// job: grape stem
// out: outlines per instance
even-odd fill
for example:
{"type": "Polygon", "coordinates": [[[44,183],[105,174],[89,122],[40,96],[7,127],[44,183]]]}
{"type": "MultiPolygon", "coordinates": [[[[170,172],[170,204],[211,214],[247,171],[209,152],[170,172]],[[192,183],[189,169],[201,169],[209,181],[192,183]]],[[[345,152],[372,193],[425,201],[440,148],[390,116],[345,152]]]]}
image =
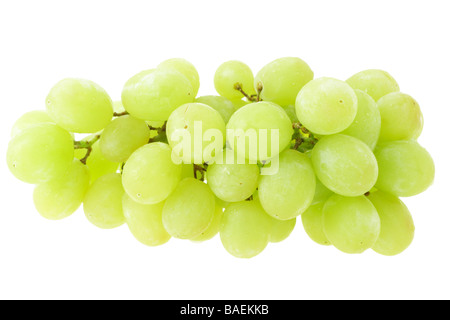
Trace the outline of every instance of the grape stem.
{"type": "Polygon", "coordinates": [[[247,97],[247,100],[255,102],[256,101],[257,101],[255,96],[251,96],[246,93],[242,88],[242,87],[240,83],[236,83],[234,86],[234,89],[238,91],[243,94],[246,99],[247,97]]]}
{"type": "Polygon", "coordinates": [[[92,151],[92,147],[94,143],[98,141],[100,139],[100,135],[98,134],[99,135],[95,135],[92,139],[84,141],[74,141],[74,149],[87,149],[86,155],[79,161],[86,165],[87,160],[90,155],[92,151]]]}
{"type": "Polygon", "coordinates": [[[258,82],[257,86],[256,90],[257,89],[256,101],[258,102],[262,100],[260,96],[263,89],[263,86],[261,82],[258,82]]]}
{"type": "Polygon", "coordinates": [[[199,180],[204,181],[205,179],[205,174],[208,165],[205,162],[203,165],[193,164],[194,178],[198,179],[197,178],[197,172],[200,172],[201,176],[200,176],[199,180]]]}
{"type": "Polygon", "coordinates": [[[120,113],[114,112],[113,115],[114,117],[118,117],[128,115],[130,114],[126,111],[120,113]]]}
{"type": "Polygon", "coordinates": [[[292,148],[292,149],[304,152],[313,148],[314,146],[318,141],[311,132],[299,122],[294,122],[292,125],[293,130],[294,128],[294,133],[292,137],[293,140],[295,140],[295,144],[292,148]]]}
{"type": "Polygon", "coordinates": [[[157,131],[158,135],[154,137],[150,138],[148,143],[150,143],[165,140],[163,139],[166,134],[166,129],[167,121],[165,121],[163,125],[160,127],[154,127],[150,125],[148,125],[149,129],[152,130],[157,131]]]}

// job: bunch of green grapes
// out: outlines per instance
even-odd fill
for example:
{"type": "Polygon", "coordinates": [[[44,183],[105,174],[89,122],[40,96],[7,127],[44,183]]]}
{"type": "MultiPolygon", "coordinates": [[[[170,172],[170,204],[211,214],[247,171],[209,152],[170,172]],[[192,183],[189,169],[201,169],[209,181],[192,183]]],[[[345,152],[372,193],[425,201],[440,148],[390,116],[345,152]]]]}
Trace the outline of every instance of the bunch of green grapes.
{"type": "Polygon", "coordinates": [[[45,102],[46,109],[28,112],[18,119],[12,128],[6,157],[9,169],[16,178],[35,185],[33,200],[38,213],[51,221],[70,217],[81,205],[88,221],[101,229],[112,229],[126,224],[134,237],[145,246],[160,246],[172,238],[201,243],[218,235],[226,251],[237,258],[251,258],[261,253],[269,243],[278,243],[287,239],[293,231],[299,217],[307,235],[318,244],[332,246],[345,253],[361,253],[369,249],[383,255],[398,255],[411,244],[414,236],[414,225],[411,214],[400,198],[413,196],[425,191],[433,182],[435,170],[431,156],[417,141],[423,129],[423,116],[417,101],[409,95],[401,92],[395,79],[385,71],[372,69],[359,72],[345,81],[329,77],[316,78],[307,63],[297,57],[284,57],[268,63],[255,75],[246,63],[234,60],[221,64],[215,72],[214,83],[218,95],[197,96],[200,86],[199,73],[189,61],[178,58],[166,60],[155,67],[136,73],[125,82],[120,101],[113,101],[103,88],[90,80],[70,78],[64,79],[51,88],[45,102]]]}

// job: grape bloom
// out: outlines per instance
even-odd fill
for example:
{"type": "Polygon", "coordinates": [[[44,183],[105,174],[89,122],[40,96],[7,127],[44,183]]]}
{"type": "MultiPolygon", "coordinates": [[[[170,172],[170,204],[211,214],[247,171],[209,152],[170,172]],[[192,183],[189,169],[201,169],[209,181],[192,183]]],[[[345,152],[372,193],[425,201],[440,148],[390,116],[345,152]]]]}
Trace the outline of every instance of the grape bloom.
{"type": "Polygon", "coordinates": [[[33,200],[38,213],[49,220],[64,219],[75,213],[81,205],[88,221],[99,228],[112,229],[126,224],[132,236],[146,246],[160,246],[171,240],[201,242],[219,236],[225,250],[237,258],[252,258],[263,252],[268,245],[286,240],[294,230],[299,217],[305,233],[317,244],[333,247],[345,253],[358,254],[370,249],[379,254],[390,256],[400,254],[413,242],[415,228],[412,215],[400,198],[421,194],[432,185],[435,173],[433,158],[417,141],[424,128],[423,116],[418,102],[411,96],[402,92],[394,78],[387,71],[371,69],[359,72],[344,81],[331,77],[315,78],[309,65],[299,57],[285,57],[270,62],[255,75],[247,64],[234,60],[223,62],[215,72],[214,85],[218,95],[197,96],[200,88],[200,77],[194,65],[182,58],[167,59],[154,68],[133,74],[124,84],[120,101],[113,101],[101,86],[89,80],[67,77],[51,87],[45,102],[46,109],[29,111],[19,118],[12,127],[6,158],[11,173],[18,179],[35,185],[33,200]]]}

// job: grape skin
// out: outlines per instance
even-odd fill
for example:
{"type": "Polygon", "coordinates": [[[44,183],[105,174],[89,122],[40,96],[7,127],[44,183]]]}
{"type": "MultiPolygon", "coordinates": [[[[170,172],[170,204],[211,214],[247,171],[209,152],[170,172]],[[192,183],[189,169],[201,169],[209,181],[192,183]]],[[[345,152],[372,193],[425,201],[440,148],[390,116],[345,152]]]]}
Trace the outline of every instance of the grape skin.
{"type": "Polygon", "coordinates": [[[371,192],[368,198],[376,208],[380,218],[381,225],[380,230],[380,234],[372,249],[376,252],[383,255],[391,256],[399,254],[405,250],[412,243],[414,236],[415,228],[413,220],[409,211],[405,204],[397,197],[381,191],[374,192],[371,192]]]}
{"type": "Polygon", "coordinates": [[[213,220],[215,209],[215,197],[206,184],[194,178],[186,178],[180,182],[174,191],[167,199],[164,206],[162,216],[164,227],[171,236],[181,239],[194,239],[201,235],[209,227],[213,220]]]}
{"type": "Polygon", "coordinates": [[[297,116],[299,120],[307,129],[316,134],[327,135],[339,133],[349,127],[356,117],[358,101],[354,90],[345,82],[333,78],[323,77],[311,81],[304,86],[297,96],[295,103],[297,116]]]}
{"type": "Polygon", "coordinates": [[[126,163],[123,169],[122,179],[124,188],[127,193],[133,200],[143,204],[153,204],[161,202],[167,198],[177,186],[181,178],[182,166],[172,162],[171,154],[172,150],[167,144],[159,142],[154,142],[141,147],[132,154],[126,163]]]}
{"type": "Polygon", "coordinates": [[[435,168],[433,160],[428,152],[415,141],[411,140],[409,141],[395,141],[380,143],[375,150],[375,155],[378,163],[379,171],[379,176],[375,187],[379,189],[390,193],[399,197],[410,197],[422,193],[433,183],[435,174],[435,168]]]}
{"type": "Polygon", "coordinates": [[[273,175],[267,175],[261,176],[258,188],[259,199],[263,208],[268,214],[277,219],[284,220],[289,220],[295,218],[307,209],[310,205],[314,196],[316,184],[316,180],[311,162],[307,156],[295,150],[287,150],[280,154],[279,163],[279,169],[277,173],[273,175]]]}
{"type": "Polygon", "coordinates": [[[49,181],[43,183],[36,186],[33,193],[33,198],[36,209],[43,217],[52,220],[59,220],[67,217],[73,214],[80,206],[88,189],[90,180],[88,168],[78,160],[74,159],[71,166],[66,174],[55,178],[49,181]]]}
{"type": "Polygon", "coordinates": [[[59,176],[64,175],[70,166],[74,157],[73,144],[73,139],[69,132],[54,124],[48,123],[41,123],[31,127],[14,137],[8,144],[7,157],[7,163],[10,170],[16,178],[25,182],[35,184],[45,182],[59,176]]]}
{"type": "Polygon", "coordinates": [[[311,157],[315,172],[320,181],[329,189],[338,194],[346,196],[357,196],[362,195],[368,191],[375,185],[378,175],[378,170],[377,161],[373,153],[367,145],[354,137],[339,134],[324,137],[317,143],[312,152],[311,157]]]}
{"type": "Polygon", "coordinates": [[[106,127],[113,117],[113,108],[111,99],[104,89],[97,84],[89,80],[69,78],[60,81],[51,89],[46,99],[47,112],[56,123],[68,131],[78,133],[94,133],[99,131],[106,127]]]}
{"type": "Polygon", "coordinates": [[[164,205],[164,201],[159,203],[147,205],[136,202],[125,193],[124,194],[122,200],[123,210],[124,216],[131,233],[140,242],[148,246],[159,246],[169,241],[171,237],[164,228],[162,221],[162,213],[164,205]]]}
{"type": "Polygon", "coordinates": [[[122,116],[115,119],[103,130],[99,142],[99,146],[102,153],[109,161],[118,163],[125,162],[132,153],[140,147],[148,143],[150,136],[150,131],[146,122],[142,120],[139,120],[131,116],[122,116]]]}
{"type": "Polygon", "coordinates": [[[373,246],[377,240],[380,233],[380,220],[377,211],[370,201],[365,196],[353,197],[345,197],[338,195],[332,195],[325,203],[323,209],[323,222],[325,237],[338,249],[346,253],[361,253],[373,246]]]}
{"type": "Polygon", "coordinates": [[[232,255],[238,258],[251,258],[262,252],[268,244],[271,226],[270,219],[257,201],[243,201],[232,203],[225,209],[220,229],[220,238],[225,249],[232,255]]]}
{"type": "Polygon", "coordinates": [[[91,185],[86,194],[83,204],[83,209],[86,217],[91,223],[100,228],[105,229],[112,229],[120,226],[125,223],[125,218],[123,214],[122,199],[124,192],[122,182],[121,175],[117,173],[110,173],[99,178],[91,185]]]}

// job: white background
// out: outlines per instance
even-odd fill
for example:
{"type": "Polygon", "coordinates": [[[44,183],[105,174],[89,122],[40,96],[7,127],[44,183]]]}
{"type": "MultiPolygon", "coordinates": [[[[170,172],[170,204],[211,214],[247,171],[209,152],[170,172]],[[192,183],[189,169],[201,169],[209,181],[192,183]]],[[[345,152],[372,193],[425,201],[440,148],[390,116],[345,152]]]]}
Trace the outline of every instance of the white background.
{"type": "Polygon", "coordinates": [[[449,144],[448,131],[450,115],[449,91],[450,83],[449,1],[229,1],[2,1],[0,5],[0,37],[1,147],[0,272],[0,299],[346,299],[450,299],[450,275],[449,144]],[[320,247],[307,238],[300,221],[289,239],[279,244],[272,244],[259,256],[248,261],[231,257],[223,248],[218,237],[207,243],[199,244],[173,239],[163,247],[149,248],[137,242],[125,226],[109,231],[97,229],[86,220],[81,209],[65,221],[55,222],[42,219],[33,207],[31,186],[16,180],[7,170],[5,155],[11,127],[16,118],[27,111],[43,109],[46,93],[59,80],[66,77],[81,77],[91,79],[105,88],[114,99],[119,99],[123,84],[133,74],[156,65],[167,58],[184,57],[197,66],[201,79],[200,94],[214,94],[213,77],[216,68],[225,60],[238,59],[244,61],[256,72],[267,62],[282,56],[298,56],[308,62],[316,76],[330,76],[344,79],[361,70],[371,68],[385,69],[397,79],[403,92],[410,94],[421,104],[426,126],[419,140],[433,156],[436,166],[435,184],[420,196],[404,199],[415,219],[416,236],[411,248],[397,257],[383,257],[370,250],[361,255],[347,255],[329,247],[320,247]]]}

